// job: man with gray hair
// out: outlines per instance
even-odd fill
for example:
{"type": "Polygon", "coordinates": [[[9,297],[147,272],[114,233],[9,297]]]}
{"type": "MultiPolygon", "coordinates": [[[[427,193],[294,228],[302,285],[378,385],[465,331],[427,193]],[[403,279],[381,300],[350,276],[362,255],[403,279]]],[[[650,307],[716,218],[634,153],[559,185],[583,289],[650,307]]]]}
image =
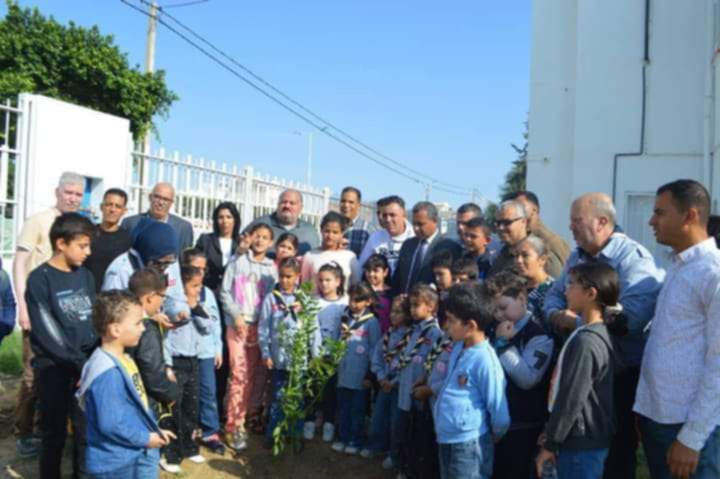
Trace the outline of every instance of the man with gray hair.
{"type": "Polygon", "coordinates": [[[603,193],[589,193],[579,197],[571,204],[570,227],[577,246],[568,259],[562,274],[555,282],[545,298],[544,309],[546,324],[556,332],[565,333],[573,330],[582,323],[576,314],[568,309],[565,294],[569,271],[578,264],[588,262],[603,262],[610,265],[617,271],[620,281],[620,301],[627,324],[627,333],[614,341],[615,350],[623,366],[615,375],[614,395],[617,430],[612,441],[605,468],[605,478],[635,478],[635,456],[638,440],[635,425],[635,416],[632,411],[646,337],[646,328],[653,316],[657,297],[664,277],[664,272],[656,266],[654,259],[646,248],[616,229],[615,220],[615,208],[609,196],[603,193]]]}
{"type": "MultiPolygon", "coordinates": [[[[275,241],[283,233],[287,232],[293,234],[298,238],[299,244],[299,248],[298,255],[301,256],[312,249],[317,248],[320,244],[320,240],[317,228],[311,223],[300,218],[303,207],[303,199],[302,195],[298,190],[292,189],[287,189],[279,196],[277,209],[272,213],[258,218],[253,221],[245,228],[245,232],[249,231],[256,223],[264,223],[268,225],[272,228],[275,241]]],[[[269,251],[270,255],[274,255],[274,245],[269,251]]]]}
{"type": "Polygon", "coordinates": [[[412,224],[415,236],[405,241],[400,250],[397,266],[392,278],[392,295],[406,293],[417,283],[429,284],[433,282],[433,275],[431,266],[433,257],[442,251],[449,251],[454,259],[458,258],[462,251],[458,243],[440,234],[438,227],[439,219],[438,211],[434,204],[426,201],[416,203],[412,210],[412,224]]]}
{"type": "MultiPolygon", "coordinates": [[[[494,258],[492,266],[488,274],[490,276],[514,267],[515,263],[515,247],[529,235],[529,228],[527,211],[521,202],[514,200],[510,200],[500,203],[495,216],[495,226],[496,232],[503,245],[494,258]]],[[[545,269],[550,276],[557,278],[562,272],[562,264],[556,256],[549,256],[545,269]]]]}
{"type": "Polygon", "coordinates": [[[54,207],[37,213],[26,219],[17,240],[16,253],[13,265],[13,280],[17,305],[18,323],[23,333],[23,373],[15,413],[15,423],[16,447],[18,455],[22,457],[30,457],[37,454],[39,443],[33,436],[36,396],[33,386],[34,379],[31,361],[33,356],[29,340],[30,324],[25,296],[27,279],[31,271],[51,258],[53,252],[49,237],[51,227],[56,218],[64,213],[77,212],[81,204],[85,188],[85,177],[73,172],[63,172],[55,190],[56,202],[54,207]]]}
{"type": "Polygon", "coordinates": [[[133,234],[133,231],[143,217],[149,217],[157,221],[168,223],[175,231],[178,235],[179,240],[177,256],[179,257],[185,249],[193,247],[193,229],[191,223],[180,217],[170,213],[175,197],[175,189],[170,183],[164,182],[159,182],[153,188],[149,196],[150,202],[150,207],[147,212],[130,216],[123,221],[121,226],[129,231],[133,234]]]}

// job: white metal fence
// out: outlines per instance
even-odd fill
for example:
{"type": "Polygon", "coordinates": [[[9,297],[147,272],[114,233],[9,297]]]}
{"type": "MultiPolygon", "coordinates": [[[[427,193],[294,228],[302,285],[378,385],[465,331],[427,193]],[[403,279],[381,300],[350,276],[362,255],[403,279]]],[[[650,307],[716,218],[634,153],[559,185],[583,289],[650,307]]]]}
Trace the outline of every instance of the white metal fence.
{"type": "Polygon", "coordinates": [[[279,195],[287,188],[297,189],[303,196],[303,218],[316,225],[329,208],[330,188],[317,188],[258,173],[250,166],[240,169],[236,166],[229,167],[224,163],[218,167],[214,161],[208,162],[201,158],[195,159],[190,156],[181,157],[177,152],[169,156],[162,148],[156,154],[148,155],[138,152],[133,153],[131,182],[129,186],[130,202],[129,208],[132,213],[144,210],[148,204],[148,196],[154,184],[161,181],[168,182],[175,186],[176,194],[172,212],[189,220],[197,231],[206,231],[212,229],[212,211],[220,202],[227,201],[235,203],[240,211],[244,225],[253,219],[276,210],[279,195]]]}
{"type": "MultiPolygon", "coordinates": [[[[152,154],[132,152],[126,167],[116,168],[111,176],[119,175],[125,178],[108,178],[108,168],[101,168],[102,164],[88,165],[86,161],[80,165],[87,179],[85,204],[88,214],[98,220],[99,212],[98,204],[107,185],[124,187],[129,194],[129,215],[148,209],[150,191],[157,182],[164,181],[174,185],[176,192],[173,213],[188,219],[198,233],[210,230],[212,226],[212,212],[219,203],[229,201],[237,205],[244,224],[275,210],[280,194],[289,187],[302,192],[304,202],[302,217],[317,226],[326,211],[338,209],[338,199],[332,198],[330,188],[318,188],[259,173],[250,166],[241,168],[189,156],[181,156],[178,152],[168,155],[162,147],[152,154]]],[[[47,156],[40,158],[34,154],[31,137],[37,129],[38,117],[43,116],[21,95],[16,107],[9,100],[0,105],[0,255],[6,258],[14,255],[16,238],[25,216],[33,211],[24,211],[22,200],[28,199],[30,184],[39,192],[49,192],[57,184],[39,180],[28,173],[28,165],[34,162],[35,171],[47,171],[48,165],[38,163],[56,160],[47,156]]],[[[371,221],[375,218],[374,205],[363,204],[360,216],[371,221]]],[[[44,130],[62,128],[48,119],[41,125],[44,130]]],[[[93,121],[92,112],[85,111],[86,121],[93,121]]],[[[51,206],[46,200],[41,201],[43,208],[51,206]]],[[[69,112],[79,107],[67,104],[69,112]]],[[[128,158],[121,153],[119,158],[128,158]]]]}

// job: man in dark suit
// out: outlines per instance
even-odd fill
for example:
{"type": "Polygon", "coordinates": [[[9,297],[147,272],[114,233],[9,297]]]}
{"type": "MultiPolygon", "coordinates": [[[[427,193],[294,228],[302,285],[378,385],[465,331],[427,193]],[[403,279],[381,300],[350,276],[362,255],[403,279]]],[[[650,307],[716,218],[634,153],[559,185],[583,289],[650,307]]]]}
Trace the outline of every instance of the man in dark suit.
{"type": "Polygon", "coordinates": [[[155,185],[149,197],[150,201],[150,208],[147,212],[131,216],[123,220],[122,226],[132,233],[134,229],[142,218],[147,216],[158,221],[167,223],[174,228],[178,235],[179,239],[178,259],[182,251],[193,246],[193,230],[192,226],[188,221],[170,213],[170,209],[174,201],[175,192],[174,188],[171,184],[164,182],[160,182],[155,185]]]}
{"type": "Polygon", "coordinates": [[[401,247],[397,266],[392,279],[392,291],[394,295],[406,293],[417,283],[429,284],[433,282],[433,275],[431,266],[433,257],[442,251],[449,251],[454,260],[461,255],[462,250],[459,244],[451,239],[446,237],[439,232],[438,225],[439,220],[437,208],[430,202],[423,201],[416,204],[412,210],[412,225],[416,236],[405,241],[401,247]]]}

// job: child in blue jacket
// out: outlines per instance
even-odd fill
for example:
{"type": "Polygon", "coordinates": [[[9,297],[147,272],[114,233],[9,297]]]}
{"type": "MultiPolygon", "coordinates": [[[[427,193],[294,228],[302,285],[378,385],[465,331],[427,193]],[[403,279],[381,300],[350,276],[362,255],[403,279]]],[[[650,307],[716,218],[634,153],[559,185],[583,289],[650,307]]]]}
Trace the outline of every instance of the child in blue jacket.
{"type": "Polygon", "coordinates": [[[16,306],[16,302],[11,283],[8,275],[2,268],[2,263],[0,260],[0,344],[7,335],[11,334],[15,326],[16,306]]]}
{"type": "Polygon", "coordinates": [[[174,435],[159,428],[148,404],[148,398],[135,362],[125,352],[125,348],[137,346],[143,331],[143,310],[137,298],[130,292],[114,290],[99,294],[93,307],[92,320],[96,332],[102,338],[101,343],[84,366],[77,396],[81,408],[85,411],[87,423],[87,446],[85,458],[86,471],[90,477],[150,477],[157,476],[157,448],[167,445],[174,435]]]}
{"type": "MultiPolygon", "coordinates": [[[[397,358],[408,342],[411,330],[409,326],[410,320],[407,295],[399,295],[393,299],[390,309],[390,327],[376,345],[374,351],[371,364],[371,370],[379,384],[379,389],[376,396],[372,413],[369,442],[368,446],[360,452],[362,457],[371,457],[376,454],[389,452],[393,433],[392,429],[397,413],[397,358]]],[[[390,454],[383,463],[384,469],[390,469],[396,460],[390,454]]]]}
{"type": "Polygon", "coordinates": [[[332,444],[333,450],[350,454],[357,454],[361,445],[367,405],[367,393],[372,383],[370,379],[370,359],[372,351],[381,337],[380,325],[371,308],[375,297],[373,290],[367,283],[360,283],[349,287],[349,305],[341,321],[341,338],[346,344],[345,354],[338,367],[337,380],[337,393],[339,413],[339,429],[338,440],[332,444]]]}
{"type": "MultiPolygon", "coordinates": [[[[288,382],[288,365],[290,352],[284,347],[281,332],[284,336],[286,341],[290,341],[301,326],[297,315],[298,307],[296,300],[297,283],[300,273],[300,265],[297,259],[290,257],[282,260],[278,267],[278,282],[270,293],[266,295],[261,305],[258,329],[258,338],[263,362],[271,372],[271,402],[268,426],[265,432],[265,444],[268,448],[272,446],[274,428],[283,420],[282,405],[282,390],[288,382]]],[[[311,357],[319,357],[322,341],[320,328],[316,328],[309,344],[311,357]]]]}
{"type": "Polygon", "coordinates": [[[499,360],[485,334],[493,321],[493,315],[486,306],[487,300],[480,291],[480,285],[471,283],[459,283],[450,289],[446,304],[448,331],[455,342],[448,363],[448,370],[433,409],[433,414],[439,454],[440,478],[445,479],[489,479],[492,474],[493,444],[503,436],[510,424],[510,419],[506,397],[504,372],[499,360]]]}

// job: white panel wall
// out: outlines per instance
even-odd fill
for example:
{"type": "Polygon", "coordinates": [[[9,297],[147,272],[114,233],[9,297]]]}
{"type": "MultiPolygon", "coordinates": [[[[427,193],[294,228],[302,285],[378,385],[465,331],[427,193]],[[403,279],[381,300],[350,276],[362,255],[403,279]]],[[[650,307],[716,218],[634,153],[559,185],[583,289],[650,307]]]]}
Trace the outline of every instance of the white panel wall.
{"type": "MultiPolygon", "coordinates": [[[[707,108],[715,117],[720,113],[713,89],[707,90],[706,83],[716,81],[715,71],[710,74],[714,22],[707,20],[718,0],[683,2],[650,0],[649,49],[646,84],[645,152],[638,156],[619,157],[615,172],[614,159],[616,154],[637,152],[641,145],[642,89],[643,85],[645,0],[534,1],[528,181],[528,187],[539,195],[543,207],[542,215],[548,225],[567,238],[567,217],[571,199],[590,190],[611,193],[615,182],[619,223],[627,230],[645,234],[645,226],[634,224],[651,213],[651,202],[643,200],[664,182],[683,177],[698,179],[710,187],[711,180],[705,172],[703,154],[705,142],[711,142],[710,150],[720,153],[720,128],[713,119],[706,130],[706,98],[714,108],[707,108]],[[566,95],[556,93],[564,84],[566,95]],[[567,73],[568,66],[574,68],[574,74],[567,73]],[[572,45],[557,41],[561,37],[572,45]],[[632,212],[627,206],[632,199],[632,212]]],[[[712,167],[717,179],[720,166],[714,160],[712,167]]]]}
{"type": "Polygon", "coordinates": [[[572,193],[567,183],[573,172],[573,146],[575,105],[576,13],[576,0],[558,0],[550,2],[540,1],[534,2],[532,20],[533,36],[531,60],[531,72],[529,126],[528,189],[537,192],[540,197],[543,218],[550,227],[563,234],[567,233],[568,214],[565,208],[559,208],[558,205],[569,205],[572,193]]]}
{"type": "MultiPolygon", "coordinates": [[[[128,120],[38,95],[22,94],[21,101],[30,103],[28,148],[27,175],[20,180],[26,182],[25,195],[19,200],[24,202],[24,216],[30,215],[55,204],[54,190],[62,171],[73,171],[90,178],[97,179],[95,196],[100,195],[109,187],[127,188],[131,157],[131,138],[128,120]]],[[[100,198],[92,197],[92,204],[99,204],[100,198]]]]}

